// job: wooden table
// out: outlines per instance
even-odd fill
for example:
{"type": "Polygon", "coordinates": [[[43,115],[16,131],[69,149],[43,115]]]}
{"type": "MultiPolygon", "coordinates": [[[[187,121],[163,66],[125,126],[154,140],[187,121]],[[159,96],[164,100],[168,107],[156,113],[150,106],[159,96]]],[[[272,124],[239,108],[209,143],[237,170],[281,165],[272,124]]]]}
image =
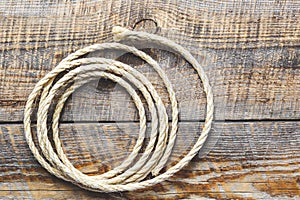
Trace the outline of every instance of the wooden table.
{"type": "MultiPolygon", "coordinates": [[[[64,0],[1,0],[0,5],[0,157],[0,199],[258,199],[300,199],[300,31],[300,2],[296,0],[275,1],[267,0],[252,0],[248,1],[226,0],[183,1],[103,0],[70,1],[64,0]],[[184,46],[196,57],[203,66],[213,87],[216,108],[214,125],[210,137],[210,142],[190,164],[171,179],[148,189],[133,192],[106,194],[89,192],[52,176],[40,166],[31,153],[25,141],[22,122],[24,106],[27,98],[37,81],[57,65],[64,57],[78,49],[92,44],[112,41],[111,29],[116,24],[132,29],[150,32],[167,37],[184,46]]],[[[102,173],[118,165],[128,154],[135,144],[139,127],[137,110],[129,96],[121,87],[109,81],[101,79],[90,83],[75,92],[66,105],[61,120],[61,138],[66,155],[78,169],[90,175],[102,173]]],[[[165,70],[174,86],[179,103],[180,117],[178,139],[167,167],[171,166],[184,156],[194,143],[201,130],[205,114],[205,95],[196,73],[180,56],[158,49],[143,47],[145,51],[158,61],[165,70]]],[[[128,63],[145,74],[160,94],[170,115],[170,102],[163,84],[156,73],[143,62],[129,54],[115,54],[105,53],[109,56],[118,56],[118,60],[128,63]]],[[[148,113],[149,126],[152,118],[148,113]]]]}

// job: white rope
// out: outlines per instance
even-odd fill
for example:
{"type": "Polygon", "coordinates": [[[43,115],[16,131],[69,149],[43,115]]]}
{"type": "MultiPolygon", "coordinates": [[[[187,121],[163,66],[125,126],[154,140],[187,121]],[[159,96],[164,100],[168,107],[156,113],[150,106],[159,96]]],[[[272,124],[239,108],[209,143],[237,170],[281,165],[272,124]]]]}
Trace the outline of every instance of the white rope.
{"type": "Polygon", "coordinates": [[[211,125],[213,117],[213,97],[211,88],[207,77],[202,67],[190,53],[179,45],[163,37],[147,33],[131,31],[121,27],[114,27],[113,30],[115,41],[129,40],[134,42],[143,41],[154,44],[162,45],[183,56],[197,71],[202,82],[207,99],[207,110],[205,123],[201,134],[196,143],[187,155],[175,165],[168,169],[165,173],[159,174],[160,170],[164,167],[171,153],[175,142],[178,125],[178,108],[174,90],[167,76],[158,63],[148,55],[132,46],[128,46],[120,43],[110,43],[96,44],[79,50],[62,60],[60,64],[39,81],[28,98],[25,109],[24,116],[24,125],[27,142],[34,155],[41,165],[52,174],[67,181],[69,181],[83,188],[94,191],[105,192],[130,191],[143,188],[157,184],[167,179],[187,165],[200,149],[207,138],[211,125]],[[63,151],[59,136],[59,119],[64,105],[69,96],[79,87],[84,84],[99,77],[103,77],[111,80],[119,84],[126,89],[131,96],[139,112],[140,124],[139,137],[132,151],[126,159],[117,167],[103,174],[94,176],[89,176],[81,172],[72,165],[63,151]],[[154,68],[162,79],[168,92],[172,108],[172,118],[171,129],[169,130],[167,113],[162,101],[153,86],[143,74],[126,64],[111,59],[92,57],[94,58],[81,58],[82,56],[95,51],[111,49],[127,51],[141,58],[154,68]],[[146,119],[144,107],[140,99],[132,85],[134,85],[142,94],[146,100],[152,117],[150,140],[142,155],[138,158],[138,154],[142,147],[144,142],[146,129],[146,119]],[[48,111],[59,90],[64,90],[64,92],[58,100],[52,118],[52,126],[53,140],[55,147],[54,149],[49,138],[47,119],[48,119],[48,111]],[[31,126],[31,116],[36,103],[38,103],[37,122],[37,129],[38,147],[34,144],[31,126]],[[155,177],[148,180],[143,179],[151,172],[155,177]],[[64,72],[64,74],[61,78],[54,82],[55,79],[64,72]],[[128,80],[131,84],[128,83],[124,80],[128,80]]]}

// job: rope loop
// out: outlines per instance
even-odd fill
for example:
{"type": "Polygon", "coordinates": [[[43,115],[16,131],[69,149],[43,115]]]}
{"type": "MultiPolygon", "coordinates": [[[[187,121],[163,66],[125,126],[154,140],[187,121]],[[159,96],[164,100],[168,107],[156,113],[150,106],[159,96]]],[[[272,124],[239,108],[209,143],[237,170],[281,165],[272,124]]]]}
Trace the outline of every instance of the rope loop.
{"type": "Polygon", "coordinates": [[[29,96],[26,105],[24,115],[24,129],[27,142],[34,156],[44,168],[54,175],[88,190],[100,192],[110,192],[131,191],[155,185],[169,178],[189,163],[203,145],[211,128],[214,108],[212,90],[207,77],[202,67],[192,55],[181,46],[164,37],[143,32],[131,31],[122,27],[117,26],[112,29],[116,43],[109,43],[95,44],[79,50],[71,54],[64,59],[49,73],[38,82],[29,96]],[[130,94],[138,110],[140,126],[138,139],[132,151],[126,159],[117,167],[101,175],[89,176],[75,168],[64,153],[59,136],[59,119],[66,100],[79,87],[88,82],[100,77],[107,78],[119,84],[130,94]],[[202,81],[207,100],[207,107],[205,123],[200,136],[195,144],[185,157],[165,172],[160,174],[161,169],[165,166],[175,143],[178,126],[178,105],[172,85],[166,74],[155,60],[145,53],[132,46],[125,45],[119,42],[127,40],[142,41],[166,46],[182,56],[194,67],[202,81]],[[110,59],[97,57],[83,58],[86,54],[99,50],[122,50],[134,54],[149,64],[159,75],[163,81],[168,93],[172,108],[172,123],[169,131],[168,116],[164,104],[153,86],[144,75],[132,67],[124,63],[110,59]],[[142,102],[132,85],[139,90],[145,99],[152,117],[150,140],[142,155],[138,157],[139,152],[143,146],[146,129],[146,119],[145,110],[142,102]],[[37,132],[38,146],[34,143],[31,118],[36,103],[38,104],[37,117],[37,132]],[[49,136],[48,117],[51,104],[62,89],[62,95],[58,98],[51,121],[51,125],[53,137],[51,142],[49,136]],[[144,180],[151,172],[154,177],[152,179],[144,180]]]}

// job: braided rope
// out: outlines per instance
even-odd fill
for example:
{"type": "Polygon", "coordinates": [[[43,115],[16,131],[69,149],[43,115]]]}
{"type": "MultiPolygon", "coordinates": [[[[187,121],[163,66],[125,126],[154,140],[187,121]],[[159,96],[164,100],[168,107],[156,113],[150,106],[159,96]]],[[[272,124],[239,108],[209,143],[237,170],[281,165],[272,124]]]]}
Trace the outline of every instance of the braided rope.
{"type": "Polygon", "coordinates": [[[121,27],[113,27],[114,41],[132,40],[130,41],[146,41],[150,43],[167,46],[175,52],[183,56],[197,71],[202,82],[207,99],[207,110],[205,123],[201,134],[196,143],[187,155],[175,165],[168,169],[165,173],[159,174],[160,170],[164,167],[171,153],[175,142],[178,125],[178,109],[176,97],[170,81],[158,63],[148,55],[134,47],[125,45],[120,43],[110,43],[96,44],[79,50],[65,58],[49,73],[38,82],[32,92],[29,96],[26,105],[24,115],[24,127],[26,139],[29,146],[34,155],[41,165],[52,174],[56,176],[86,189],[99,192],[106,192],[129,191],[140,189],[157,184],[167,179],[188,164],[204,144],[210,130],[213,117],[213,97],[211,88],[207,77],[203,69],[193,56],[189,52],[179,45],[163,37],[142,32],[130,31],[121,27]],[[132,98],[138,110],[140,120],[140,127],[138,139],[132,151],[126,159],[117,167],[103,174],[94,176],[89,176],[81,172],[72,165],[63,151],[62,145],[59,136],[59,119],[64,105],[69,96],[79,87],[84,84],[99,77],[103,77],[111,80],[119,84],[126,89],[132,98]],[[167,89],[172,108],[172,119],[171,128],[169,132],[168,118],[166,110],[161,99],[152,85],[143,74],[126,64],[111,59],[101,58],[81,58],[87,54],[99,50],[112,50],[122,50],[134,54],[142,59],[155,69],[163,81],[167,89]],[[132,84],[138,89],[146,99],[152,118],[150,140],[142,155],[137,161],[138,154],[143,145],[146,129],[146,119],[144,107],[132,84]],[[56,149],[54,149],[49,138],[47,121],[48,117],[48,111],[52,102],[61,89],[65,89],[63,94],[58,99],[52,119],[52,125],[53,141],[56,149]],[[37,135],[39,148],[36,146],[33,140],[33,135],[31,127],[31,116],[36,103],[38,103],[37,120],[37,135]],[[148,180],[142,180],[150,173],[156,177],[148,180]],[[58,81],[54,82],[58,75],[64,74],[58,81]]]}

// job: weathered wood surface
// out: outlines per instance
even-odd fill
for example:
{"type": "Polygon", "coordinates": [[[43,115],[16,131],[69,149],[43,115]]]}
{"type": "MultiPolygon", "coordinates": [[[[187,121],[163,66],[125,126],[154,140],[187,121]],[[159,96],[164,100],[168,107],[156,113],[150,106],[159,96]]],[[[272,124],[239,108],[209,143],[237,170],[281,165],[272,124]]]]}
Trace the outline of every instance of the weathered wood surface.
{"type": "MultiPolygon", "coordinates": [[[[239,1],[230,0],[222,1],[147,1],[137,0],[115,1],[89,0],[85,1],[41,0],[24,1],[2,0],[0,4],[0,150],[0,199],[117,199],[177,199],[181,198],[192,199],[300,199],[300,193],[300,123],[300,2],[296,0],[275,1],[263,0],[239,1]],[[142,191],[117,194],[99,194],[85,191],[50,175],[37,163],[26,145],[22,125],[23,111],[26,99],[37,81],[57,65],[62,58],[78,49],[91,44],[112,41],[111,27],[115,25],[121,25],[131,29],[149,31],[167,37],[186,47],[203,65],[213,86],[216,107],[215,118],[219,121],[214,124],[212,133],[213,139],[219,138],[215,146],[208,146],[209,153],[203,158],[197,158],[187,167],[167,182],[142,191]]],[[[93,82],[76,91],[65,107],[62,119],[61,135],[66,153],[77,168],[89,174],[96,174],[115,166],[122,161],[133,146],[136,138],[138,116],[135,106],[124,90],[118,86],[104,80],[97,82],[93,82]]],[[[144,50],[158,61],[165,70],[174,86],[179,103],[180,115],[180,128],[178,140],[168,166],[172,165],[182,157],[194,142],[205,113],[205,96],[196,74],[182,58],[167,52],[155,49],[144,50]]],[[[129,55],[112,54],[108,52],[105,56],[114,57],[132,65],[143,72],[154,85],[171,113],[166,91],[157,74],[141,61],[129,55]]]]}
{"type": "MultiPolygon", "coordinates": [[[[251,119],[299,119],[300,115],[299,84],[300,65],[299,34],[299,7],[297,2],[289,1],[271,4],[266,1],[261,0],[251,4],[228,1],[224,3],[216,3],[209,1],[201,3],[172,2],[150,3],[140,2],[122,3],[122,9],[119,1],[107,2],[105,7],[102,1],[87,1],[76,4],[66,3],[57,4],[44,1],[42,5],[37,1],[21,4],[13,2],[1,5],[1,10],[0,31],[1,65],[0,106],[0,121],[22,121],[23,109],[27,97],[36,82],[56,65],[63,57],[80,48],[94,43],[112,40],[111,29],[113,25],[122,25],[129,28],[133,27],[138,21],[149,18],[155,20],[159,28],[158,34],[168,37],[189,49],[199,60],[204,65],[213,86],[217,108],[216,119],[224,119],[223,111],[227,112],[225,118],[230,120],[251,119]]],[[[150,54],[158,59],[164,68],[168,68],[171,80],[174,84],[180,104],[181,120],[196,120],[203,119],[203,111],[205,99],[194,71],[187,66],[181,58],[176,59],[168,54],[154,52],[150,54]]],[[[108,121],[132,120],[137,118],[136,111],[133,105],[126,96],[115,94],[113,101],[126,103],[130,109],[108,105],[109,94],[104,93],[88,101],[97,113],[91,120],[108,121]]],[[[145,66],[139,66],[151,80],[155,82],[160,93],[167,104],[166,93],[154,72],[145,66]]],[[[67,108],[64,120],[70,121],[74,118],[82,120],[82,112],[91,109],[81,104],[81,109],[70,112],[67,108]]],[[[156,30],[155,24],[150,21],[146,30],[150,32],[156,30]]],[[[137,25],[136,29],[144,29],[137,25]]],[[[131,59],[127,62],[135,64],[131,59]]]]}
{"type": "MultiPolygon", "coordinates": [[[[213,126],[215,131],[222,130],[220,138],[205,159],[195,159],[191,164],[169,181],[151,188],[138,192],[118,194],[113,194],[124,198],[139,199],[143,197],[180,198],[202,197],[219,198],[251,198],[258,199],[275,198],[282,199],[297,198],[300,193],[300,171],[299,167],[300,161],[300,122],[294,122],[235,122],[233,123],[217,123],[213,126]]],[[[66,154],[73,164],[82,171],[88,174],[98,174],[121,162],[132,148],[137,138],[138,123],[101,123],[97,124],[61,124],[61,137],[66,154]]],[[[3,145],[2,158],[0,165],[1,169],[1,188],[0,197],[5,195],[12,196],[19,193],[27,197],[47,196],[36,191],[49,191],[49,197],[52,191],[66,191],[65,195],[72,199],[72,191],[81,195],[87,195],[98,196],[94,194],[89,194],[76,187],[59,180],[48,173],[37,163],[27,146],[21,125],[0,125],[0,140],[3,145]]],[[[179,127],[179,135],[174,152],[171,157],[171,161],[175,161],[184,155],[199,133],[198,124],[190,122],[180,122],[179,127]]],[[[168,166],[174,163],[169,162],[168,166]]]]}

